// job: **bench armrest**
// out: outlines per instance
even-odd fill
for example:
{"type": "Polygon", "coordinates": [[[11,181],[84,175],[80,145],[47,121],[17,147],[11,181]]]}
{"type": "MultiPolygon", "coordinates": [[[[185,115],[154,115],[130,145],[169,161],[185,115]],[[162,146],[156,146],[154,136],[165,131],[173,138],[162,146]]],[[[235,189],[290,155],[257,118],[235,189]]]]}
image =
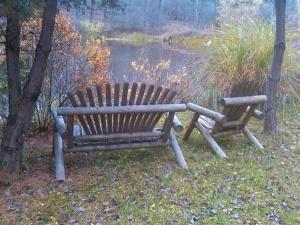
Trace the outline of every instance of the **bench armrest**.
{"type": "Polygon", "coordinates": [[[221,123],[225,120],[225,116],[219,113],[212,110],[210,110],[206,108],[192,103],[188,103],[187,106],[187,108],[194,112],[195,112],[210,118],[216,121],[221,123]]]}
{"type": "Polygon", "coordinates": [[[58,131],[61,136],[62,137],[66,137],[67,131],[67,129],[63,116],[58,116],[57,113],[57,108],[52,109],[51,111],[53,118],[56,130],[58,131]]]}
{"type": "Polygon", "coordinates": [[[181,122],[175,114],[173,121],[173,128],[175,131],[176,132],[182,132],[184,128],[184,127],[181,122]]]}
{"type": "Polygon", "coordinates": [[[86,107],[59,107],[57,111],[57,115],[61,116],[72,115],[83,115],[90,114],[88,115],[102,114],[107,113],[105,114],[134,113],[157,113],[174,112],[178,112],[185,111],[186,109],[186,105],[184,104],[158,104],[154,105],[137,105],[115,106],[104,106],[98,107],[100,106],[86,107]]]}

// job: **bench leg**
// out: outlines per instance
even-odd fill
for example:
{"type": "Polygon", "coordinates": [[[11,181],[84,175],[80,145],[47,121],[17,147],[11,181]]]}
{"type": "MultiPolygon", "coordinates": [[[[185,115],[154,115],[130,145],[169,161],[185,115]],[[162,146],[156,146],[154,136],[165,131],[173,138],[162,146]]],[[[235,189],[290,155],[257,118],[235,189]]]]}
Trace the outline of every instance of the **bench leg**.
{"type": "Polygon", "coordinates": [[[195,125],[199,131],[203,136],[213,150],[219,157],[223,158],[227,157],[227,156],[221,148],[214,139],[212,135],[198,122],[197,121],[195,125]]]}
{"type": "Polygon", "coordinates": [[[54,137],[54,141],[55,159],[55,164],[56,176],[56,180],[60,181],[64,181],[65,179],[64,161],[63,156],[63,148],[62,150],[63,145],[62,138],[59,133],[60,132],[55,132],[54,137]]]}
{"type": "Polygon", "coordinates": [[[252,142],[256,147],[260,149],[264,149],[263,145],[262,145],[250,130],[249,130],[246,126],[243,130],[244,135],[251,141],[249,142],[252,142]]]}
{"type": "Polygon", "coordinates": [[[178,163],[182,168],[186,169],[188,168],[181,149],[178,143],[175,135],[173,130],[171,130],[169,135],[170,143],[171,146],[174,152],[177,159],[178,163]]]}

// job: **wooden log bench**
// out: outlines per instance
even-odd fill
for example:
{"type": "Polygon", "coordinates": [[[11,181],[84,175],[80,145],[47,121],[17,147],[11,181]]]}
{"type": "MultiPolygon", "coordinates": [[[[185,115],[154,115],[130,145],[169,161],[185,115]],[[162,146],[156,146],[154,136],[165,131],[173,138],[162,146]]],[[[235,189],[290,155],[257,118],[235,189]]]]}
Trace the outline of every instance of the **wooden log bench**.
{"type": "Polygon", "coordinates": [[[69,94],[68,99],[71,106],[60,107],[52,109],[52,113],[55,125],[54,142],[56,177],[57,180],[65,180],[64,159],[64,153],[71,152],[84,152],[152,148],[158,148],[170,146],[173,150],[179,164],[183,168],[187,168],[186,162],[173,130],[181,132],[184,128],[174,113],[186,110],[186,104],[173,104],[176,92],[151,85],[133,83],[132,86],[125,82],[123,85],[117,84],[112,85],[110,84],[100,85],[93,87],[87,87],[85,91],[79,90],[74,94],[69,94]],[[83,129],[83,134],[79,135],[74,133],[74,126],[76,120],[83,129]],[[161,128],[157,128],[160,120],[164,121],[161,128]]]}

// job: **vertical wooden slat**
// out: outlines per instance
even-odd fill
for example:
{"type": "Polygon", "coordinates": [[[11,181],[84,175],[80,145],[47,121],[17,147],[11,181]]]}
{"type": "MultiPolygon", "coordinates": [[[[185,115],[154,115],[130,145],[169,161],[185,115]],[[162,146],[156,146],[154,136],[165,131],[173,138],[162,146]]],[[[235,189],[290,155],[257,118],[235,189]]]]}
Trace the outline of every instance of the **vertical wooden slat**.
{"type": "MultiPolygon", "coordinates": [[[[176,93],[177,92],[173,91],[169,93],[162,102],[164,104],[166,104],[171,103],[176,95],[176,93]]],[[[152,130],[156,125],[160,119],[162,117],[163,113],[156,113],[156,115],[152,122],[150,126],[150,130],[152,130]]]]}
{"type": "MultiPolygon", "coordinates": [[[[95,103],[93,93],[91,89],[92,88],[87,87],[89,88],[86,88],[86,90],[89,101],[90,106],[93,107],[95,106],[95,103]]],[[[96,128],[98,134],[102,134],[102,132],[99,119],[98,115],[93,115],[93,117],[96,128]]]]}
{"type": "MultiPolygon", "coordinates": [[[[149,102],[152,95],[154,89],[154,85],[150,85],[148,88],[148,89],[142,104],[145,105],[147,105],[149,102]]],[[[146,113],[138,113],[134,126],[134,130],[139,130],[141,125],[142,119],[145,114],[146,113]]]]}
{"type": "MultiPolygon", "coordinates": [[[[229,107],[224,107],[222,114],[226,116],[227,121],[232,121],[234,117],[234,115],[236,111],[237,107],[231,106],[229,107]]],[[[242,86],[240,85],[237,85],[233,86],[230,96],[235,96],[235,97],[240,95],[242,86]]],[[[214,124],[217,126],[219,123],[214,124]]],[[[215,128],[217,128],[216,126],[215,128]]]]}
{"type": "Polygon", "coordinates": [[[250,108],[243,118],[242,121],[242,126],[239,128],[241,129],[245,128],[246,125],[250,119],[258,105],[256,104],[252,105],[251,104],[250,108]]]}
{"type": "MultiPolygon", "coordinates": [[[[236,113],[237,107],[235,106],[232,106],[228,107],[224,107],[222,114],[224,114],[226,116],[226,120],[229,121],[233,121],[234,115],[236,113]]],[[[230,97],[236,97],[241,95],[241,90],[243,87],[242,82],[238,83],[238,84],[233,86],[230,94],[230,97]]],[[[219,125],[219,123],[218,123],[215,125],[219,125]]],[[[213,130],[215,130],[214,128],[213,130]]]]}
{"type": "Polygon", "coordinates": [[[67,116],[66,120],[67,124],[67,148],[72,148],[73,146],[73,134],[74,120],[74,116],[67,116]]]}
{"type": "MultiPolygon", "coordinates": [[[[253,95],[252,94],[254,86],[254,82],[244,81],[237,85],[239,85],[239,91],[236,97],[245,96],[253,95]]],[[[239,120],[244,113],[247,106],[242,105],[240,106],[232,106],[231,111],[231,115],[230,119],[234,121],[235,120],[239,120]]]]}
{"type": "MultiPolygon", "coordinates": [[[[135,101],[137,89],[138,86],[137,83],[133,83],[131,90],[129,101],[129,105],[133,105],[135,101]]],[[[125,120],[123,128],[123,132],[127,132],[129,128],[130,118],[131,120],[131,114],[127,113],[129,114],[125,114],[125,120]]]]}
{"type": "MultiPolygon", "coordinates": [[[[89,127],[88,127],[84,118],[82,115],[78,115],[78,118],[84,130],[87,135],[91,135],[91,131],[89,129],[89,127]]],[[[79,106],[75,98],[72,94],[68,94],[68,97],[73,107],[77,107],[79,106]]]]}
{"type": "MultiPolygon", "coordinates": [[[[243,92],[242,96],[251,96],[255,95],[255,93],[257,90],[258,86],[256,82],[254,81],[248,81],[247,83],[247,87],[242,88],[245,89],[244,94],[243,92]]],[[[240,106],[238,110],[239,112],[239,119],[244,114],[247,108],[247,106],[245,105],[241,106],[240,106]]]]}
{"type": "MultiPolygon", "coordinates": [[[[98,103],[99,107],[102,107],[103,105],[102,87],[103,86],[97,85],[96,88],[98,100],[98,103]]],[[[106,120],[105,115],[101,114],[100,115],[101,125],[103,134],[107,134],[108,131],[107,128],[106,120]]]]}
{"type": "MultiPolygon", "coordinates": [[[[258,87],[258,83],[255,81],[243,81],[235,85],[233,92],[231,93],[231,97],[237,97],[250,96],[254,95],[258,87]]],[[[241,105],[239,106],[234,106],[230,107],[228,114],[228,121],[232,121],[239,120],[243,115],[244,114],[247,107],[246,105],[241,105]]]]}
{"type": "MultiPolygon", "coordinates": [[[[114,87],[114,106],[119,106],[119,100],[120,86],[119,84],[115,84],[114,87]]],[[[113,114],[113,131],[114,133],[118,132],[118,126],[119,114],[113,114]]]]}
{"type": "MultiPolygon", "coordinates": [[[[147,122],[145,125],[145,126],[147,130],[147,131],[151,131],[153,129],[153,125],[152,125],[154,122],[157,115],[157,113],[151,113],[147,122]]],[[[166,100],[165,99],[169,93],[171,91],[167,88],[165,89],[164,89],[162,93],[157,102],[157,104],[164,104],[162,103],[166,100]]]]}
{"type": "MultiPolygon", "coordinates": [[[[127,105],[127,97],[128,93],[129,83],[124,83],[123,87],[122,96],[121,105],[123,106],[127,105]]],[[[124,125],[125,121],[125,114],[121,113],[123,114],[120,114],[119,121],[118,132],[122,132],[123,130],[124,125]]]]}
{"type": "MultiPolygon", "coordinates": [[[[106,106],[112,106],[111,95],[111,88],[110,84],[106,84],[106,106]]],[[[112,116],[111,114],[107,114],[107,118],[108,132],[109,134],[112,133],[112,116]]]]}
{"type": "MultiPolygon", "coordinates": [[[[152,113],[145,113],[140,123],[140,125],[139,130],[142,131],[146,130],[147,124],[147,122],[152,113]]],[[[162,90],[162,87],[158,87],[155,92],[149,104],[151,105],[156,104],[156,102],[162,90]]]]}
{"type": "MultiPolygon", "coordinates": [[[[245,91],[246,90],[244,94],[243,92],[243,96],[252,96],[257,94],[258,92],[258,82],[254,81],[248,81],[247,83],[247,87],[244,87],[245,91]]],[[[247,108],[247,106],[245,105],[239,107],[239,111],[240,117],[243,116],[247,108]]]]}
{"type": "MultiPolygon", "coordinates": [[[[93,122],[91,115],[87,115],[89,114],[85,115],[85,117],[88,123],[90,130],[93,133],[91,134],[95,134],[97,133],[95,128],[93,122]]],[[[87,107],[87,106],[83,93],[81,91],[77,91],[77,95],[81,104],[82,107],[87,107]]]]}
{"type": "MultiPolygon", "coordinates": [[[[141,105],[145,91],[146,87],[146,84],[142,83],[140,87],[139,91],[135,105],[141,105]]],[[[134,126],[138,113],[132,113],[131,118],[129,125],[129,132],[130,132],[134,130],[134,126]]]]}

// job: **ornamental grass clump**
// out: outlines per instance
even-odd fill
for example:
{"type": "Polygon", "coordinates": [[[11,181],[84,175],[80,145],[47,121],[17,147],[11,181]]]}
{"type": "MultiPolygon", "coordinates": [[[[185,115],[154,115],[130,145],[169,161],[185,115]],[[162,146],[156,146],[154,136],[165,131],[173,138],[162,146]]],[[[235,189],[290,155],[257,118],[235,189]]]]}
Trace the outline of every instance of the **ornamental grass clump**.
{"type": "Polygon", "coordinates": [[[274,32],[269,24],[253,21],[252,20],[244,23],[229,25],[224,25],[224,27],[216,33],[216,36],[212,42],[212,55],[207,70],[209,81],[213,83],[222,91],[229,89],[237,82],[243,80],[253,80],[251,79],[260,80],[263,84],[268,71],[268,65],[272,56],[273,45],[274,41],[274,32]]]}
{"type": "MultiPolygon", "coordinates": [[[[243,80],[257,80],[262,92],[265,87],[273,52],[275,33],[271,24],[265,22],[249,19],[248,20],[229,25],[224,25],[221,29],[216,32],[215,37],[212,41],[211,46],[212,50],[212,54],[205,72],[208,83],[216,87],[223,93],[228,93],[233,85],[243,80]]],[[[287,33],[287,41],[283,67],[279,91],[279,96],[289,96],[295,99],[300,99],[299,93],[298,93],[300,81],[298,75],[297,77],[298,66],[296,62],[295,51],[292,46],[289,35],[287,33]]]]}

